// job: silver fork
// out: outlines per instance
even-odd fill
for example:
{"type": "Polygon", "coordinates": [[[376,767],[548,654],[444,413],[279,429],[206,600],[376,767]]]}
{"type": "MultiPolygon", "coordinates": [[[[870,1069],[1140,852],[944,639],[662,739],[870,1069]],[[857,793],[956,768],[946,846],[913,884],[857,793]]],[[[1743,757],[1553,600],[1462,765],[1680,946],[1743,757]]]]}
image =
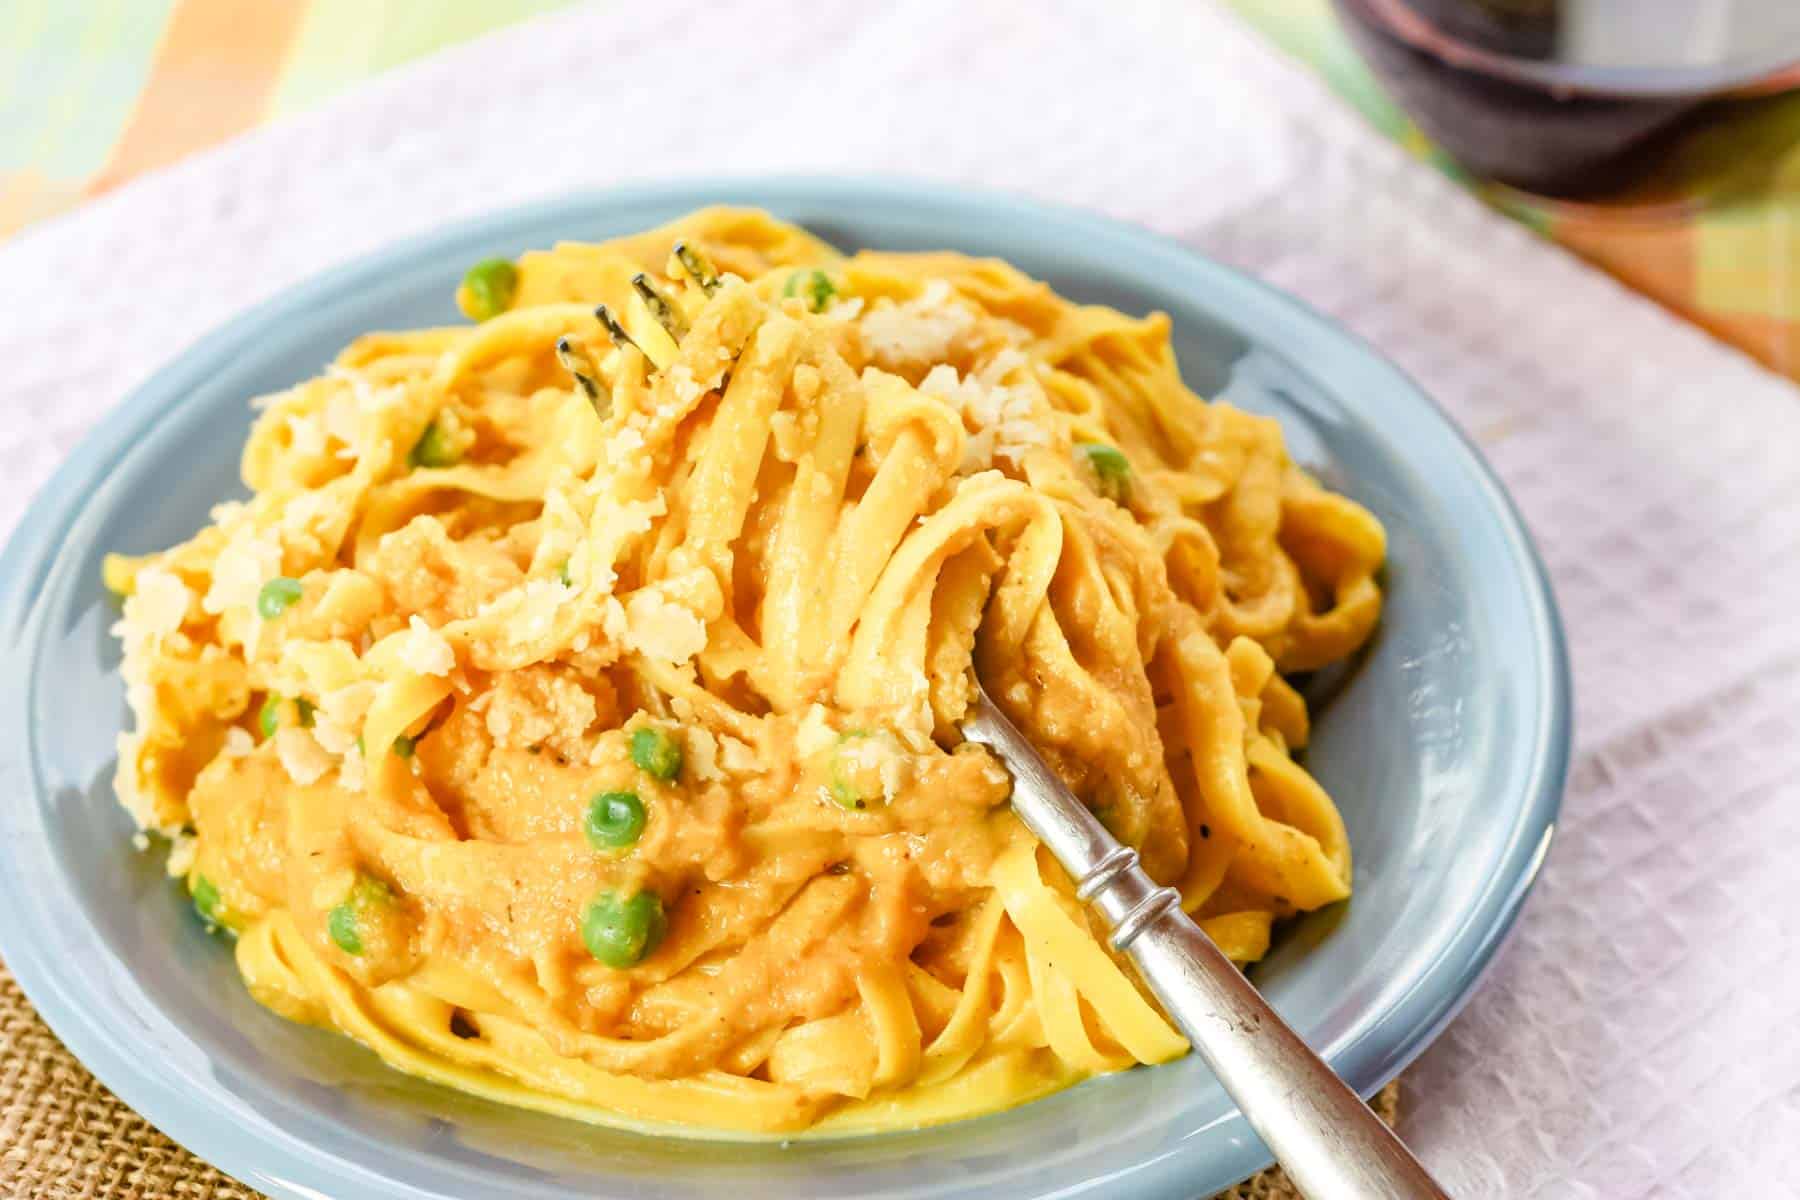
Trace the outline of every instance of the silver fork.
{"type": "Polygon", "coordinates": [[[1251,984],[1182,909],[1178,891],[1155,885],[1139,866],[1137,852],[1120,844],[1058,777],[978,685],[979,697],[961,726],[964,736],[993,750],[1012,774],[1012,809],[1077,882],[1076,897],[1098,909],[1112,928],[1112,946],[1130,957],[1171,1018],[1210,1067],[1294,1183],[1310,1200],[1448,1200],[1444,1193],[1402,1142],[1275,1012],[1251,984]]]}

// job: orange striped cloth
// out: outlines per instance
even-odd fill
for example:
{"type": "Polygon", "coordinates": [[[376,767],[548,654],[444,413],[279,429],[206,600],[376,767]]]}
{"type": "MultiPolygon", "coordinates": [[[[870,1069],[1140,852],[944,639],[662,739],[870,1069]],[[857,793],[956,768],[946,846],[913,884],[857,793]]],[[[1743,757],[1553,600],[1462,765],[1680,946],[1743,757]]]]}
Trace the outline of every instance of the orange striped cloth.
{"type": "Polygon", "coordinates": [[[563,4],[571,0],[173,0],[5,0],[0,5],[0,120],[0,238],[143,174],[280,116],[305,109],[346,86],[401,63],[563,4]]]}
{"type": "Polygon", "coordinates": [[[185,0],[173,8],[146,84],[104,167],[86,182],[84,193],[96,194],[259,124],[264,119],[309,6],[302,0],[247,4],[237,0],[185,0]]]}

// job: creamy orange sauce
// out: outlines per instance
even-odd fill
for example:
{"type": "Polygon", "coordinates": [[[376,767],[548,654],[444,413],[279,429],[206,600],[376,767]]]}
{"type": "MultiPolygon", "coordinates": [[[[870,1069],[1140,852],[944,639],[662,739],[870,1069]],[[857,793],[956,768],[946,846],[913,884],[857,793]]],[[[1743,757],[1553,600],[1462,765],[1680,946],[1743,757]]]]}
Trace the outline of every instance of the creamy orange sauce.
{"type": "Polygon", "coordinates": [[[122,742],[119,791],[142,825],[172,840],[171,862],[208,920],[236,933],[239,965],[255,997],[287,1017],[341,1028],[402,1069],[505,1100],[594,1120],[763,1134],[924,1124],[1017,1103],[1096,1072],[1173,1057],[1185,1048],[1008,809],[1006,772],[956,732],[976,671],[1061,775],[1240,962],[1262,955],[1274,920],[1348,895],[1349,847],[1332,801],[1291,757],[1307,738],[1306,706],[1282,678],[1354,651],[1379,616],[1380,525],[1289,462],[1274,423],[1200,401],[1179,384],[1164,319],[1075,306],[1002,264],[945,255],[838,255],[799,230],[754,213],[713,209],[638,238],[529,255],[513,268],[506,305],[478,326],[361,338],[326,375],[269,400],[244,455],[253,498],[171,551],[107,566],[125,601],[125,674],[137,726],[122,742]],[[632,338],[613,345],[590,309],[602,300],[632,338]]]}

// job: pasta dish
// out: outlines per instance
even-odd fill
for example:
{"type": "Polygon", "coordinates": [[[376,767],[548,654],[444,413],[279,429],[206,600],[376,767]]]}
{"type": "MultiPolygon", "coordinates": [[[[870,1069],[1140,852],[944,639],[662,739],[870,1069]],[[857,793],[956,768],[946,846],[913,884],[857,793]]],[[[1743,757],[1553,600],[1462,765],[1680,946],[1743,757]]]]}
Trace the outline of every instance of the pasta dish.
{"type": "Polygon", "coordinates": [[[117,792],[209,925],[228,931],[249,992],[281,1016],[341,1031],[402,1071],[508,1103],[613,1125],[746,1136],[907,1128],[1009,1107],[1097,1074],[1177,1058],[1187,1047],[1008,806],[1009,778],[995,758],[957,733],[977,677],[1071,787],[1239,964],[1265,954],[1273,922],[1347,897],[1351,854],[1335,803],[1294,757],[1308,739],[1308,710],[1288,678],[1345,658],[1379,619],[1383,528],[1292,462],[1275,422],[1198,398],[1180,382],[1167,319],[1075,304],[1002,262],[944,253],[848,255],[755,210],[707,209],[650,233],[478,263],[456,293],[469,324],[358,337],[316,378],[262,400],[241,461],[249,499],[220,504],[193,539],[150,556],[108,558],[133,728],[120,739],[117,792]]]}

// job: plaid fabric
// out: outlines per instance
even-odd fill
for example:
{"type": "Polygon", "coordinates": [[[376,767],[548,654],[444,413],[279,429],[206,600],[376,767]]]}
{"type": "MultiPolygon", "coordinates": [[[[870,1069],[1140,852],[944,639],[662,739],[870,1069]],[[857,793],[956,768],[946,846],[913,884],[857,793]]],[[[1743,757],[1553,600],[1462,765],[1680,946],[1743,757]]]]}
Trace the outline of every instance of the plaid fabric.
{"type": "Polygon", "coordinates": [[[380,71],[534,14],[562,7],[571,0],[5,0],[0,6],[0,150],[0,238],[149,171],[280,116],[302,110],[380,71]]]}
{"type": "Polygon", "coordinates": [[[1602,203],[1553,203],[1471,180],[1420,132],[1356,55],[1327,0],[1227,0],[1242,16],[1290,54],[1309,65],[1378,129],[1482,195],[1492,205],[1782,373],[1800,379],[1800,91],[1737,100],[1675,134],[1659,170],[1602,203]]]}
{"type": "MultiPolygon", "coordinates": [[[[9,0],[0,6],[0,105],[12,118],[0,124],[0,237],[129,180],[277,116],[299,111],[376,72],[571,0],[9,0]]],[[[1381,131],[1480,192],[1497,207],[1786,374],[1800,376],[1800,93],[1734,104],[1726,117],[1685,135],[1672,148],[1665,173],[1609,205],[1548,204],[1469,180],[1394,104],[1353,51],[1325,0],[1228,0],[1250,23],[1313,68],[1381,131]]]]}

